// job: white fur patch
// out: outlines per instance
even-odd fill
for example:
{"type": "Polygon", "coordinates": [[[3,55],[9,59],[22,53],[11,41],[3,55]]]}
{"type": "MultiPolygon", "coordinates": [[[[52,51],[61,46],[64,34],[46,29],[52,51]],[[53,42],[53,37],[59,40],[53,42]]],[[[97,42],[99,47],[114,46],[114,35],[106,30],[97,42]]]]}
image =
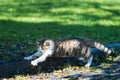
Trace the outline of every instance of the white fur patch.
{"type": "Polygon", "coordinates": [[[30,56],[26,57],[24,57],[24,60],[31,60],[37,57],[38,56],[40,56],[42,54],[41,51],[38,50],[37,52],[30,56]]]}
{"type": "Polygon", "coordinates": [[[33,58],[30,56],[26,57],[24,57],[24,60],[31,60],[33,58]]]}
{"type": "Polygon", "coordinates": [[[45,61],[47,57],[52,56],[53,52],[52,50],[48,50],[44,53],[43,54],[43,55],[36,59],[32,61],[31,60],[31,65],[36,66],[37,66],[38,63],[41,62],[45,61]]]}
{"type": "Polygon", "coordinates": [[[87,64],[84,66],[87,67],[89,68],[91,64],[93,59],[93,55],[92,54],[88,60],[87,64]]]}
{"type": "Polygon", "coordinates": [[[113,52],[110,50],[109,49],[107,53],[110,54],[113,52]]]}
{"type": "Polygon", "coordinates": [[[101,45],[101,49],[104,50],[104,45],[101,45]]]}
{"type": "Polygon", "coordinates": [[[95,42],[96,47],[99,48],[100,47],[100,43],[97,43],[95,42]]]}
{"type": "Polygon", "coordinates": [[[107,52],[108,50],[108,48],[105,48],[104,51],[107,52]]]}
{"type": "Polygon", "coordinates": [[[38,63],[35,59],[34,61],[31,61],[31,65],[36,66],[38,65],[38,63]]]}

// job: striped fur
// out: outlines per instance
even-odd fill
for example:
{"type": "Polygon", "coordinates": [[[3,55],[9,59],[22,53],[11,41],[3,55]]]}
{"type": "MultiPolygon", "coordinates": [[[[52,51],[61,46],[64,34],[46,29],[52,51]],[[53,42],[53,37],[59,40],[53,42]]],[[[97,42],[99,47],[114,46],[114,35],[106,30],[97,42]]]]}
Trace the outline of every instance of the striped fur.
{"type": "Polygon", "coordinates": [[[42,55],[39,58],[32,61],[31,64],[35,66],[37,65],[37,63],[45,61],[47,57],[69,57],[67,56],[74,57],[80,59],[81,59],[85,62],[87,61],[86,67],[89,67],[90,66],[92,62],[93,56],[91,53],[91,48],[94,47],[108,54],[111,54],[112,52],[111,50],[106,47],[102,44],[89,39],[77,38],[69,38],[67,39],[55,41],[46,39],[43,39],[37,42],[39,47],[38,50],[39,51],[31,56],[23,58],[27,60],[33,59],[31,58],[37,56],[42,55]]]}
{"type": "Polygon", "coordinates": [[[91,53],[91,48],[94,47],[108,54],[110,54],[113,52],[111,50],[106,47],[102,44],[97,42],[94,42],[93,40],[78,38],[67,38],[69,39],[59,40],[60,41],[46,40],[46,39],[39,41],[39,43],[43,42],[42,45],[40,44],[38,44],[42,46],[43,51],[44,50],[47,50],[47,47],[48,49],[53,45],[49,45],[49,47],[45,46],[47,45],[43,45],[44,44],[49,43],[49,41],[52,41],[54,44],[55,42],[54,47],[55,50],[52,56],[54,57],[58,57],[69,56],[78,58],[83,57],[86,59],[89,58],[89,57],[91,53]]]}

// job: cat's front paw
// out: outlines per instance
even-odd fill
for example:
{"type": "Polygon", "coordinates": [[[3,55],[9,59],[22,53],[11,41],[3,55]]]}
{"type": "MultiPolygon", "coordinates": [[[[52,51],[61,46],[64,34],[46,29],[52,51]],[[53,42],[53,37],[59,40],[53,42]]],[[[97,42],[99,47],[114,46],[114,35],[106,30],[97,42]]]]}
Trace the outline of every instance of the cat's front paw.
{"type": "Polygon", "coordinates": [[[38,63],[35,59],[34,61],[31,61],[31,65],[36,66],[38,65],[38,63]]]}
{"type": "Polygon", "coordinates": [[[28,57],[24,57],[24,60],[30,60],[30,58],[28,57]]]}

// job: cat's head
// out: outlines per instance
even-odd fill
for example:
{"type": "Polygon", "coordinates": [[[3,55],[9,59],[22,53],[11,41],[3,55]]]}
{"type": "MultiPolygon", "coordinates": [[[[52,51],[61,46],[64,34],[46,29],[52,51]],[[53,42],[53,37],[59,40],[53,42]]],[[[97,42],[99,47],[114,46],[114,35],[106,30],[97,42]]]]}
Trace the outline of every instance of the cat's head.
{"type": "Polygon", "coordinates": [[[39,50],[45,50],[43,51],[50,50],[51,50],[55,48],[55,44],[53,40],[46,39],[42,39],[38,41],[37,40],[37,44],[39,48],[39,50]]]}

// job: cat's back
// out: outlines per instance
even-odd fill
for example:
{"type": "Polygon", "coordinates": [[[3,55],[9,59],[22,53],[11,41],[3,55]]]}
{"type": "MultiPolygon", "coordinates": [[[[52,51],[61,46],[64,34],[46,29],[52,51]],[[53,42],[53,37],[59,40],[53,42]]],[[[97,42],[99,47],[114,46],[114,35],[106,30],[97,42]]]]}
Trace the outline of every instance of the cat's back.
{"type": "Polygon", "coordinates": [[[69,38],[61,40],[55,42],[56,44],[56,48],[54,57],[55,56],[59,56],[57,57],[62,56],[64,55],[65,56],[72,56],[75,51],[79,51],[80,49],[80,43],[81,45],[83,40],[85,40],[81,38],[77,38],[73,37],[75,38],[69,38]]]}
{"type": "Polygon", "coordinates": [[[68,38],[61,40],[56,41],[56,46],[59,47],[68,48],[78,46],[80,43],[81,42],[85,39],[79,38],[74,37],[72,38],[68,38]]]}

